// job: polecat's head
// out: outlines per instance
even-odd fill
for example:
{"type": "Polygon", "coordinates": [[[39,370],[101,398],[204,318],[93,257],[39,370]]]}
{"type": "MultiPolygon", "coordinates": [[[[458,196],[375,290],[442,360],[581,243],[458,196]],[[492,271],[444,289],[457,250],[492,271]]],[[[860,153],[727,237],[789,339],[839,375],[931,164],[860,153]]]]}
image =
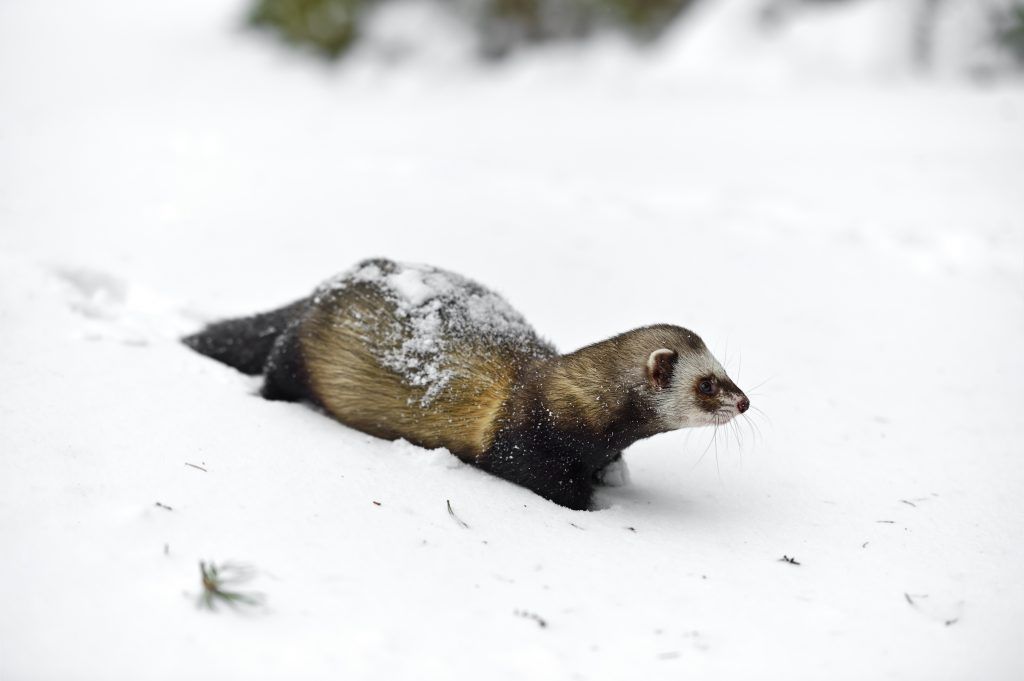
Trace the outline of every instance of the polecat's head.
{"type": "Polygon", "coordinates": [[[653,348],[646,360],[646,373],[655,404],[665,427],[671,429],[698,426],[723,424],[749,408],[750,401],[728,376],[723,368],[696,334],[679,327],[658,327],[662,347],[653,348]]]}

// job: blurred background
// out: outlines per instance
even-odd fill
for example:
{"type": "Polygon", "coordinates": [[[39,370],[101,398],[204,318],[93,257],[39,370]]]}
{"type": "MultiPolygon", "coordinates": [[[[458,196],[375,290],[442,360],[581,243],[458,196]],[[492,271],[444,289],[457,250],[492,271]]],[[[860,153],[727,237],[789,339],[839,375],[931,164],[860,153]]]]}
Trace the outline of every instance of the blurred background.
{"type": "MultiPolygon", "coordinates": [[[[554,267],[614,243],[619,258],[643,259],[647,246],[634,230],[686,232],[698,245],[707,229],[733,257],[757,259],[746,239],[765,230],[808,230],[878,243],[917,262],[948,261],[1021,270],[1020,202],[1012,171],[1020,161],[1024,4],[1014,0],[186,0],[170,4],[99,0],[88,3],[0,3],[0,248],[94,262],[219,307],[262,301],[275,292],[305,290],[318,279],[371,252],[471,269],[499,248],[494,267],[520,268],[523,259],[554,267]],[[223,254],[245,257],[255,271],[275,274],[240,286],[227,280],[223,254]],[[205,286],[179,276],[177,255],[184,245],[205,286]],[[544,247],[554,233],[566,233],[574,249],[544,247]]],[[[621,281],[597,292],[614,297],[621,281]]]]}
{"type": "Polygon", "coordinates": [[[705,59],[700,65],[712,72],[726,61],[749,62],[767,57],[794,71],[833,69],[864,73],[936,73],[984,78],[1019,69],[1024,58],[1024,4],[1017,0],[432,0],[254,0],[248,11],[250,24],[268,29],[290,43],[335,60],[354,50],[372,54],[386,61],[399,62],[449,50],[466,59],[498,60],[531,48],[616,38],[638,49],[646,47],[646,57],[657,60],[656,48],[686,50],[705,59]]]}

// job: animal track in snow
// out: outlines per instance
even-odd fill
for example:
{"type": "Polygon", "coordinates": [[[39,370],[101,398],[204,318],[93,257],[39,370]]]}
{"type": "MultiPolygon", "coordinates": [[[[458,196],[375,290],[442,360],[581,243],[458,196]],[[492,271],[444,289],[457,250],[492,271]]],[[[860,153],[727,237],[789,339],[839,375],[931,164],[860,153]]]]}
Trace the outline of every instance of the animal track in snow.
{"type": "Polygon", "coordinates": [[[165,299],[142,287],[131,285],[121,278],[98,270],[74,266],[59,266],[52,269],[53,274],[65,288],[67,307],[82,319],[80,334],[82,339],[92,341],[108,341],[134,347],[146,347],[159,338],[177,338],[192,322],[165,299]]]}

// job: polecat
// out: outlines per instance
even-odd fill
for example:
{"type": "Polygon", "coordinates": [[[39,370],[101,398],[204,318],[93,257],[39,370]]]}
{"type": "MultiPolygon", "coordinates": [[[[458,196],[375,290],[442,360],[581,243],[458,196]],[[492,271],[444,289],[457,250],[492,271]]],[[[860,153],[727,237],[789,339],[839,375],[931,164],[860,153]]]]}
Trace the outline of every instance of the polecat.
{"type": "Polygon", "coordinates": [[[309,400],[346,425],[385,439],[402,438],[426,448],[445,447],[461,459],[569,508],[588,509],[595,483],[603,470],[621,457],[622,450],[641,438],[680,428],[724,423],[749,407],[749,401],[695,333],[676,326],[656,325],[636,329],[561,356],[502,297],[470,280],[439,268],[370,259],[320,286],[311,296],[269,313],[215,323],[183,341],[193,349],[249,374],[264,374],[261,394],[268,399],[309,400]]]}

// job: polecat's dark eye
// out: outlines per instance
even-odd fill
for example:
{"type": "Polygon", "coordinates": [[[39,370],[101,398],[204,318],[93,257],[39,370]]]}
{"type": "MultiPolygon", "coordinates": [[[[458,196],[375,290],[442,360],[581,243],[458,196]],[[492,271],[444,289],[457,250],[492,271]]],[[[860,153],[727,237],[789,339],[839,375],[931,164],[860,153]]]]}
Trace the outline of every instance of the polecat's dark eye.
{"type": "Polygon", "coordinates": [[[711,395],[715,393],[713,381],[706,379],[699,382],[698,388],[700,392],[706,395],[711,395]]]}

